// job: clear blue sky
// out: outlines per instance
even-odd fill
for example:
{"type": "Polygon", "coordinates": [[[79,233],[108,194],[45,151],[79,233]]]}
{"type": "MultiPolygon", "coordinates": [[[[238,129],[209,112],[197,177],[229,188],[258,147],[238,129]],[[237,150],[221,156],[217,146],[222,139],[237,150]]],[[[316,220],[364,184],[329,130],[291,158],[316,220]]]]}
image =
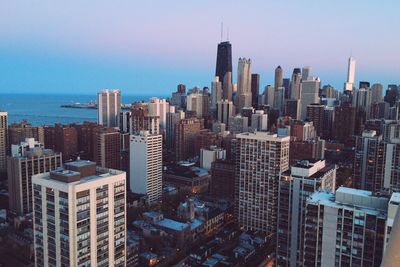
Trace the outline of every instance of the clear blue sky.
{"type": "Polygon", "coordinates": [[[120,88],[125,94],[136,94],[167,95],[176,88],[177,83],[184,83],[190,88],[196,85],[209,86],[215,71],[216,46],[220,39],[221,20],[229,30],[229,38],[233,46],[234,72],[239,56],[252,58],[254,72],[261,73],[262,86],[272,83],[274,70],[277,65],[283,66],[285,77],[289,77],[294,67],[313,66],[313,75],[320,76],[323,84],[332,84],[341,89],[346,76],[347,59],[351,53],[357,60],[356,80],[367,80],[371,82],[392,83],[400,83],[400,1],[359,1],[355,0],[319,1],[304,0],[300,1],[229,1],[225,0],[211,1],[102,1],[88,1],[15,0],[0,2],[0,92],[94,93],[102,88],[120,88]]]}

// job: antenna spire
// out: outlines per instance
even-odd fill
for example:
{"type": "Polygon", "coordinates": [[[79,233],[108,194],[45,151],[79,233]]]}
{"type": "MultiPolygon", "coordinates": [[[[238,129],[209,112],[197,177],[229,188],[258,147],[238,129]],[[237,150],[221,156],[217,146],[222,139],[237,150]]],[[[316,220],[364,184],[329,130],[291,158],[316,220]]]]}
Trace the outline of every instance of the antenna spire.
{"type": "Polygon", "coordinates": [[[223,40],[223,21],[221,21],[221,43],[223,40]]]}
{"type": "Polygon", "coordinates": [[[227,27],[227,41],[229,41],[229,27],[227,27]]]}

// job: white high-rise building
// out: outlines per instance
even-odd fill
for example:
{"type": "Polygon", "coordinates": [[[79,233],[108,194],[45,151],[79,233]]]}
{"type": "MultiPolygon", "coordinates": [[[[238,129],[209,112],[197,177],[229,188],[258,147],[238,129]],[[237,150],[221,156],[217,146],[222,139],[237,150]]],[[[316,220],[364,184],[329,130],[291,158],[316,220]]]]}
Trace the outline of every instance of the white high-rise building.
{"type": "Polygon", "coordinates": [[[105,89],[98,93],[98,124],[103,125],[107,127],[119,127],[119,119],[121,107],[121,94],[120,90],[115,90],[117,89],[111,90],[105,89]]]}
{"type": "Polygon", "coordinates": [[[34,234],[35,266],[126,266],[126,199],[125,186],[126,176],[125,172],[97,167],[95,163],[81,160],[64,164],[64,169],[55,170],[48,173],[39,174],[32,177],[34,234]]]}
{"type": "Polygon", "coordinates": [[[265,114],[263,110],[256,110],[254,114],[252,114],[251,119],[251,129],[254,131],[267,131],[268,127],[268,114],[265,114]]]}
{"type": "Polygon", "coordinates": [[[201,93],[192,93],[187,96],[187,111],[192,111],[196,112],[196,116],[200,119],[203,115],[204,111],[204,95],[201,93]]]}
{"type": "Polygon", "coordinates": [[[266,234],[272,234],[276,233],[277,212],[278,202],[278,192],[279,174],[289,169],[289,149],[290,137],[280,137],[264,132],[256,132],[254,133],[244,133],[236,135],[237,142],[236,155],[236,161],[235,212],[238,224],[246,230],[252,230],[264,232],[266,234]]]}
{"type": "Polygon", "coordinates": [[[366,119],[370,118],[371,107],[372,99],[372,94],[371,89],[369,89],[361,88],[361,89],[353,91],[352,96],[352,106],[357,108],[359,110],[364,110],[366,114],[366,119]]]}
{"type": "Polygon", "coordinates": [[[217,118],[219,122],[223,123],[227,126],[229,126],[229,118],[235,114],[235,109],[234,105],[232,101],[224,100],[222,100],[217,102],[217,118]]]}
{"type": "Polygon", "coordinates": [[[211,105],[210,109],[213,111],[215,111],[217,107],[217,103],[222,100],[223,96],[222,86],[222,82],[220,81],[218,76],[216,76],[214,80],[211,84],[211,105]]]}
{"type": "Polygon", "coordinates": [[[319,99],[320,79],[318,78],[309,78],[308,80],[302,81],[301,86],[300,102],[301,104],[301,116],[300,116],[302,120],[305,120],[307,116],[307,106],[311,104],[318,103],[319,103],[319,99]]]}
{"type": "Polygon", "coordinates": [[[355,58],[351,57],[349,57],[348,62],[348,67],[347,80],[344,86],[344,90],[352,91],[354,86],[355,78],[356,62],[355,58]]]}
{"type": "Polygon", "coordinates": [[[243,107],[251,107],[251,99],[252,95],[251,90],[251,60],[249,59],[243,58],[239,58],[238,68],[237,87],[237,104],[238,108],[237,112],[240,112],[243,107]]]}
{"type": "Polygon", "coordinates": [[[309,66],[305,66],[307,67],[303,67],[301,73],[302,81],[305,81],[310,79],[311,78],[312,78],[311,74],[312,68],[309,66]]]}
{"type": "Polygon", "coordinates": [[[310,161],[307,160],[298,162],[289,169],[281,174],[279,184],[277,240],[277,266],[300,266],[302,262],[303,250],[303,243],[305,216],[305,211],[307,198],[317,190],[321,190],[328,191],[333,193],[335,189],[336,173],[336,166],[327,164],[324,160],[316,160],[310,161]]]}
{"type": "Polygon", "coordinates": [[[162,194],[162,135],[151,134],[147,131],[142,131],[137,135],[131,135],[130,140],[130,190],[134,193],[146,195],[148,203],[151,204],[155,203],[161,200],[162,194]]]}
{"type": "Polygon", "coordinates": [[[166,117],[169,110],[169,103],[165,100],[167,99],[161,99],[154,97],[150,99],[147,108],[148,106],[149,116],[158,116],[159,118],[160,130],[165,131],[166,127],[167,119],[166,117]]]}
{"type": "Polygon", "coordinates": [[[7,170],[7,144],[8,124],[8,113],[6,112],[1,112],[0,110],[0,173],[3,172],[5,173],[7,170]]]}
{"type": "Polygon", "coordinates": [[[389,198],[383,194],[375,194],[369,191],[340,187],[335,194],[331,192],[319,191],[314,193],[308,198],[305,211],[304,232],[304,240],[303,261],[301,266],[381,266],[385,241],[385,227],[387,219],[387,214],[389,198]]]}

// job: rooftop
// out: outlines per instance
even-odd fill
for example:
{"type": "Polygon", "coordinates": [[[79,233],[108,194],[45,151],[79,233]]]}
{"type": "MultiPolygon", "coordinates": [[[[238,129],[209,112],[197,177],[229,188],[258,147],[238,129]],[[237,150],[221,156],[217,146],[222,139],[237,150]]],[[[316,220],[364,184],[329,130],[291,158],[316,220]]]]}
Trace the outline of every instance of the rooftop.
{"type": "Polygon", "coordinates": [[[155,223],[157,225],[170,229],[177,231],[181,231],[189,227],[190,226],[186,223],[183,223],[173,220],[165,218],[155,223]]]}

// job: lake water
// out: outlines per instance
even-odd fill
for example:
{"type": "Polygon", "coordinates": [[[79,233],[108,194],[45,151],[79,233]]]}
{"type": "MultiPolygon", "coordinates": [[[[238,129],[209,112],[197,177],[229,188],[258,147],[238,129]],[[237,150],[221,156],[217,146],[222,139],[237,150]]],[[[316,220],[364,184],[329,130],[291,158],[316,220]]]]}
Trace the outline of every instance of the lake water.
{"type": "MultiPolygon", "coordinates": [[[[81,103],[85,103],[96,100],[96,95],[71,95],[53,94],[55,95],[45,94],[41,95],[37,94],[0,94],[0,110],[8,112],[9,125],[14,122],[19,122],[24,119],[28,120],[33,126],[46,125],[51,125],[55,123],[69,124],[70,123],[81,123],[85,121],[97,121],[97,109],[87,109],[65,108],[59,107],[64,104],[81,103]]],[[[140,96],[126,95],[122,94],[122,103],[130,103],[141,100],[149,101],[150,96],[140,96]]]]}

